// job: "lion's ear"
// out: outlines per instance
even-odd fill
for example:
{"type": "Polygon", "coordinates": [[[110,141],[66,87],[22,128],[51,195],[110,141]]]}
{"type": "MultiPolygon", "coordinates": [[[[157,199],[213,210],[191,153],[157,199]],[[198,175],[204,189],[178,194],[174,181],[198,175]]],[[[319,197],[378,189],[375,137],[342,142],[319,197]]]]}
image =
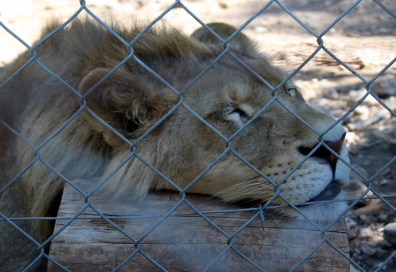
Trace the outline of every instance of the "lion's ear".
{"type": "MultiPolygon", "coordinates": [[[[164,115],[174,104],[176,97],[168,92],[161,92],[154,86],[148,83],[148,80],[129,74],[118,72],[116,71],[94,89],[86,95],[85,99],[88,107],[105,122],[123,135],[130,138],[136,137],[140,128],[153,123],[164,115]]],[[[85,95],[90,89],[110,72],[110,69],[104,68],[97,68],[86,75],[81,82],[79,88],[80,94],[85,95]]],[[[84,115],[93,128],[103,133],[106,141],[113,146],[120,142],[114,134],[102,124],[103,123],[87,111],[84,111],[84,115]]]]}
{"type": "MultiPolygon", "coordinates": [[[[257,52],[255,43],[244,34],[240,32],[232,38],[229,42],[230,47],[235,49],[245,54],[249,55],[257,52]]],[[[200,28],[194,31],[191,37],[196,39],[204,43],[214,44],[218,45],[223,44],[217,37],[204,27],[200,27],[200,28]]],[[[230,25],[223,23],[215,22],[217,23],[211,23],[206,25],[210,28],[222,38],[225,39],[229,38],[233,34],[238,30],[230,25]]]]}

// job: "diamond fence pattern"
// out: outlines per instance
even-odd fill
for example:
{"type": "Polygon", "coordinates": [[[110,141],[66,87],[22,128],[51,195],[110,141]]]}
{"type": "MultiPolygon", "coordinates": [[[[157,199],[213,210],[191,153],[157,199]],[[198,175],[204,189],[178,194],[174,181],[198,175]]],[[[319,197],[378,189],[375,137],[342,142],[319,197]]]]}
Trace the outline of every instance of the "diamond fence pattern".
{"type": "MultiPolygon", "coordinates": [[[[213,31],[180,1],[176,1],[154,20],[137,36],[131,41],[127,41],[122,38],[91,11],[86,5],[86,1],[80,0],[81,6],[70,18],[33,46],[30,46],[8,28],[4,23],[0,22],[0,26],[27,48],[31,53],[31,58],[0,85],[0,90],[31,63],[35,62],[39,65],[76,95],[80,97],[82,102],[80,109],[76,112],[60,127],[49,137],[38,145],[35,145],[12,128],[3,119],[0,122],[35,151],[35,158],[16,176],[5,186],[0,190],[0,194],[7,190],[12,185],[33,165],[39,161],[45,165],[63,180],[85,197],[86,204],[73,217],[67,218],[67,223],[44,242],[40,244],[18,226],[15,222],[19,220],[49,220],[41,217],[8,218],[0,212],[0,219],[7,222],[37,245],[42,253],[23,271],[28,271],[39,259],[44,257],[66,271],[71,271],[57,262],[44,252],[44,247],[50,243],[53,238],[80,216],[83,211],[89,207],[97,213],[99,218],[103,219],[133,242],[136,249],[131,255],[116,267],[113,271],[117,271],[138,254],[142,255],[163,271],[168,271],[139,247],[141,242],[183,203],[191,207],[196,213],[210,224],[228,239],[228,247],[207,266],[204,271],[209,271],[224,254],[231,250],[235,252],[260,271],[265,270],[248,258],[233,245],[233,238],[255,219],[260,218],[265,221],[264,213],[265,209],[273,209],[285,206],[271,206],[272,200],[279,197],[296,210],[321,232],[322,239],[312,251],[303,258],[289,271],[294,271],[316,251],[322,244],[327,243],[359,270],[366,271],[333,244],[326,236],[328,230],[362,199],[378,198],[396,213],[396,208],[386,200],[390,197],[396,197],[396,195],[382,195],[373,188],[372,181],[377,177],[396,160],[396,155],[375,174],[367,178],[350,164],[341,158],[322,140],[313,151],[278,183],[273,182],[269,177],[257,169],[233,149],[231,141],[261,114],[265,114],[266,109],[276,101],[293,114],[290,108],[278,98],[278,89],[288,80],[295,76],[320,50],[324,51],[340,64],[365,83],[367,92],[355,105],[322,133],[318,131],[299,116],[295,116],[310,129],[318,134],[319,139],[348,116],[352,112],[369,96],[373,97],[395,117],[396,113],[379,98],[372,90],[372,85],[396,61],[396,57],[371,79],[367,79],[340,59],[327,48],[324,42],[325,36],[333,27],[362,1],[357,1],[347,9],[321,33],[317,33],[305,24],[280,1],[273,0],[266,3],[229,38],[223,39],[213,31]],[[133,59],[177,94],[179,98],[178,103],[143,135],[135,141],[131,142],[102,120],[88,107],[85,98],[100,84],[120,67],[129,59],[133,59]],[[198,22],[216,36],[224,45],[224,51],[192,81],[183,90],[178,90],[141,61],[134,53],[134,43],[150,28],[177,5],[182,8],[198,22]],[[36,58],[36,49],[59,30],[67,26],[79,14],[85,11],[91,17],[98,22],[124,44],[128,53],[127,57],[84,95],[80,94],[60,77],[54,73],[36,58]],[[251,119],[230,137],[226,137],[193,110],[183,101],[183,94],[225,54],[229,54],[231,56],[272,90],[273,94],[273,99],[251,119]],[[230,51],[228,42],[271,5],[278,5],[303,27],[317,39],[317,47],[311,55],[296,69],[292,72],[277,86],[273,86],[253,70],[237,56],[230,51]],[[215,160],[185,188],[181,188],[154,167],[136,152],[136,145],[141,141],[174,112],[179,107],[184,107],[203,123],[217,133],[226,143],[226,147],[221,155],[215,160]],[[85,109],[130,146],[130,154],[107,176],[91,191],[86,193],[42,158],[41,149],[79,115],[85,109]],[[174,187],[182,196],[175,206],[165,214],[141,237],[133,237],[112,221],[112,217],[106,216],[91,203],[90,198],[101,186],[129,160],[133,157],[137,158],[174,187]],[[192,186],[228,153],[232,153],[254,170],[272,183],[276,192],[272,199],[266,203],[256,208],[254,216],[243,225],[234,233],[227,233],[208,218],[207,213],[214,213],[218,211],[201,211],[189,202],[186,191],[192,186]],[[322,227],[305,216],[298,208],[298,204],[294,204],[280,194],[279,186],[322,145],[325,147],[358,174],[367,185],[367,189],[359,197],[345,200],[351,203],[348,208],[326,227],[322,227]],[[374,193],[372,197],[364,196],[370,191],[374,193]]],[[[377,0],[373,1],[396,20],[396,15],[384,4],[377,0]]],[[[375,270],[379,271],[396,255],[394,251],[386,261],[375,270]]]]}

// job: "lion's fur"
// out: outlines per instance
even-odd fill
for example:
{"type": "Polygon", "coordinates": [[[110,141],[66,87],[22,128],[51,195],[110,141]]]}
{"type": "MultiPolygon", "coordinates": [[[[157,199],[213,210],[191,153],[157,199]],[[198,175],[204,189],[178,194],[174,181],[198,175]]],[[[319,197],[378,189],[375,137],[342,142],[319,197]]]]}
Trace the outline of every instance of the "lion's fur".
{"type": "MultiPolygon", "coordinates": [[[[69,180],[99,176],[106,177],[124,161],[124,165],[108,180],[103,189],[112,197],[142,197],[150,189],[176,189],[136,157],[126,160],[131,153],[131,147],[84,108],[85,102],[79,95],[86,95],[86,106],[127,139],[135,141],[169,111],[173,112],[140,142],[132,150],[181,188],[185,187],[209,166],[229,146],[224,139],[187,110],[187,105],[225,136],[230,137],[246,120],[232,112],[236,109],[243,109],[250,119],[274,97],[271,89],[227,53],[185,92],[182,99],[165,84],[137,62],[136,57],[157,73],[178,91],[182,90],[225,50],[225,45],[202,27],[190,37],[170,27],[151,28],[132,45],[134,55],[102,84],[90,92],[93,86],[131,53],[125,44],[99,24],[88,20],[74,20],[70,25],[54,34],[36,49],[36,59],[70,86],[61,82],[33,61],[1,89],[0,118],[35,146],[31,147],[0,122],[0,189],[10,185],[1,195],[0,212],[8,217],[37,217],[56,216],[64,181],[53,170],[57,171],[69,180]],[[42,144],[75,114],[77,115],[55,137],[42,144]],[[33,162],[32,166],[19,177],[18,173],[33,162]],[[186,103],[175,109],[176,103],[186,103]]],[[[277,182],[304,158],[297,150],[300,146],[313,147],[320,141],[318,135],[302,123],[278,102],[274,103],[231,141],[231,147],[255,167],[277,182]]],[[[274,193],[274,186],[240,160],[230,151],[207,173],[189,188],[189,192],[212,194],[229,201],[251,198],[267,201],[274,193]]],[[[328,165],[317,163],[310,159],[281,186],[284,196],[294,203],[307,201],[319,193],[334,178],[328,165]],[[317,177],[323,171],[323,181],[317,177]]],[[[6,222],[0,222],[0,259],[3,271],[18,271],[26,266],[40,254],[36,246],[6,222]]],[[[286,77],[279,69],[272,67],[248,37],[239,33],[228,44],[229,50],[272,85],[277,86],[286,77]]],[[[306,104],[298,90],[294,97],[287,93],[284,86],[278,90],[279,99],[320,133],[334,123],[333,119],[315,111],[306,104]]],[[[41,244],[52,234],[53,221],[39,220],[13,221],[41,244]]],[[[327,220],[325,213],[338,212],[343,205],[337,203],[306,208],[314,219],[327,220]]],[[[132,41],[144,27],[123,28],[115,24],[111,27],[127,42],[132,41]]],[[[25,52],[9,67],[0,82],[6,80],[32,57],[31,52],[25,52]]],[[[216,23],[209,26],[223,38],[227,38],[237,30],[225,24],[216,23]]],[[[323,136],[326,141],[338,141],[344,132],[338,125],[323,136]]],[[[55,21],[44,29],[42,38],[54,30],[58,25],[55,21]]],[[[40,272],[45,266],[44,258],[35,268],[40,272]]],[[[284,204],[282,198],[276,198],[273,203],[284,204]]],[[[341,183],[348,183],[342,170],[341,183]]],[[[284,214],[296,215],[290,210],[284,209],[284,214]]],[[[342,155],[347,161],[346,152],[343,148],[342,155]]]]}

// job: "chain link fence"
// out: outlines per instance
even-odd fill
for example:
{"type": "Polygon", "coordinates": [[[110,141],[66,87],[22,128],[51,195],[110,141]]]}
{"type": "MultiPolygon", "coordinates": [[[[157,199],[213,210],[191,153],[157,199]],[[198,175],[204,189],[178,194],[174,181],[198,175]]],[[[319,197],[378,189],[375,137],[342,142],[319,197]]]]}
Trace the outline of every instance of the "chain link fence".
{"type": "MultiPolygon", "coordinates": [[[[352,264],[357,270],[366,271],[360,265],[331,242],[326,236],[327,232],[336,222],[340,220],[362,200],[378,199],[395,213],[396,207],[388,201],[396,196],[395,194],[383,195],[373,187],[373,181],[396,161],[396,155],[372,176],[366,176],[334,152],[332,152],[363,180],[367,187],[358,197],[345,199],[349,204],[349,208],[343,212],[331,223],[324,228],[308,218],[299,211],[298,205],[281,196],[278,187],[319,148],[320,144],[298,165],[278,183],[273,182],[275,194],[271,200],[264,204],[252,209],[256,213],[234,233],[228,233],[215,224],[206,214],[210,213],[223,212],[225,211],[201,211],[192,204],[186,191],[197,182],[217,163],[228,154],[232,153],[258,173],[261,172],[233,149],[231,141],[252,122],[248,122],[234,133],[231,137],[227,138],[191,108],[183,99],[183,94],[220,59],[227,53],[231,56],[261,81],[271,88],[274,93],[273,99],[257,115],[264,114],[267,108],[276,101],[281,104],[293,114],[292,110],[278,98],[277,91],[286,81],[295,77],[297,73],[321,51],[325,52],[341,66],[348,70],[365,84],[366,94],[346,112],[340,116],[336,122],[325,131],[321,133],[300,117],[296,116],[306,126],[317,133],[319,137],[325,134],[351,114],[367,97],[372,97],[395,118],[396,112],[382,100],[373,90],[373,83],[387,71],[396,61],[396,57],[385,66],[381,71],[369,78],[364,77],[325,46],[326,36],[338,22],[344,18],[348,20],[347,15],[363,1],[356,1],[340,15],[321,33],[317,33],[286,7],[282,1],[263,1],[262,6],[251,18],[241,25],[235,33],[226,39],[222,39],[199,18],[194,14],[194,10],[189,10],[183,1],[176,1],[167,8],[136,37],[131,41],[127,41],[122,38],[87,7],[86,1],[81,0],[79,9],[67,20],[37,43],[31,46],[7,27],[6,23],[0,22],[0,26],[27,48],[31,55],[30,59],[8,78],[2,79],[0,90],[10,82],[23,70],[33,62],[39,65],[55,79],[65,85],[83,101],[81,108],[76,112],[48,138],[38,144],[34,144],[4,121],[0,120],[1,124],[35,151],[36,156],[21,172],[0,189],[0,195],[7,190],[30,168],[36,163],[40,162],[50,169],[64,181],[76,189],[84,196],[86,204],[75,216],[61,219],[67,221],[62,228],[58,230],[42,244],[38,243],[35,239],[18,226],[17,222],[21,220],[48,220],[48,218],[34,217],[11,218],[6,216],[0,210],[0,218],[18,230],[39,248],[41,253],[23,271],[29,271],[42,257],[47,259],[66,271],[71,271],[46,254],[44,249],[54,238],[74,221],[79,219],[82,212],[88,207],[97,212],[99,218],[103,219],[109,224],[129,238],[136,248],[133,253],[112,271],[117,271],[139,254],[143,256],[156,266],[163,271],[168,271],[140,247],[140,243],[165,220],[173,216],[176,209],[183,203],[188,205],[201,217],[227,238],[229,246],[208,265],[204,271],[208,271],[229,251],[234,251],[259,271],[266,271],[247,257],[233,245],[233,238],[255,219],[259,218],[265,223],[264,212],[269,209],[274,209],[285,206],[273,205],[272,200],[279,196],[291,207],[299,212],[313,226],[320,232],[322,239],[311,252],[299,261],[290,271],[298,269],[322,244],[326,243],[332,247],[352,264]],[[96,86],[102,82],[130,59],[133,59],[176,94],[179,98],[179,102],[154,125],[135,141],[131,142],[108,124],[95,115],[93,111],[88,108],[84,99],[89,93],[82,96],[63,79],[48,68],[36,58],[36,50],[48,39],[75,19],[79,14],[84,12],[114,35],[114,37],[124,44],[129,55],[121,62],[101,81],[96,86]],[[155,24],[175,7],[182,9],[204,27],[216,36],[224,45],[224,51],[192,81],[181,90],[176,89],[150,67],[141,61],[134,53],[134,43],[155,24]],[[215,160],[185,188],[181,188],[154,167],[136,152],[136,146],[174,112],[178,107],[184,107],[199,120],[223,138],[226,143],[226,147],[221,155],[215,160]],[[93,115],[105,126],[130,146],[131,153],[114,170],[111,174],[103,178],[95,188],[87,193],[82,190],[45,160],[40,152],[43,147],[54,138],[84,110],[87,110],[93,115]],[[250,23],[272,5],[277,5],[287,13],[317,40],[317,47],[308,57],[277,86],[272,86],[263,78],[231,51],[227,44],[250,23]],[[90,199],[95,192],[104,184],[123,166],[133,157],[138,159],[173,186],[182,196],[175,206],[165,214],[141,237],[133,237],[112,221],[113,218],[105,215],[91,203],[90,199]],[[366,196],[370,191],[373,196],[366,196]]],[[[396,15],[385,3],[378,0],[374,0],[375,3],[396,20],[396,15]]],[[[396,255],[396,250],[374,270],[381,271],[396,255]]],[[[321,144],[330,150],[329,146],[322,140],[321,144]]]]}

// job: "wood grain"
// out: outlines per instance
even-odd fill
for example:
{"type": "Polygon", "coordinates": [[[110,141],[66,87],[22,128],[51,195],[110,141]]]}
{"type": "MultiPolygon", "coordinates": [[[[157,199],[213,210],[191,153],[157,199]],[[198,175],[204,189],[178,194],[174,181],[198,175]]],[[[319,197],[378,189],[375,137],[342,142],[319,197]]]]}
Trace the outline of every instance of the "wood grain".
{"type": "MultiPolygon", "coordinates": [[[[222,253],[226,252],[208,271],[259,271],[255,267],[238,254],[233,247],[266,271],[288,271],[296,265],[316,247],[323,239],[319,230],[306,221],[279,219],[270,214],[265,214],[264,231],[260,215],[232,238],[232,247],[227,251],[227,238],[257,214],[257,211],[241,211],[210,213],[206,215],[211,222],[223,230],[224,234],[203,218],[195,213],[193,209],[184,202],[167,218],[151,232],[147,235],[144,234],[163,217],[159,216],[171,210],[180,201],[181,196],[174,192],[154,192],[149,194],[145,200],[139,203],[131,201],[111,201],[95,194],[90,198],[90,204],[106,216],[128,216],[132,218],[118,218],[110,220],[135,239],[135,241],[120,232],[104,219],[96,218],[98,214],[88,206],[81,215],[90,219],[76,219],[53,239],[49,256],[72,271],[111,271],[126,259],[136,252],[135,242],[145,236],[138,248],[168,271],[202,271],[222,253]]],[[[295,271],[338,271],[349,271],[349,261],[325,242],[295,271]]],[[[64,190],[61,205],[58,213],[58,217],[69,217],[75,215],[85,204],[83,196],[68,184],[64,190]]],[[[239,209],[235,206],[223,203],[216,199],[199,195],[187,195],[186,199],[201,211],[217,210],[221,211],[239,209]]],[[[139,251],[118,271],[161,271],[139,251]]],[[[349,254],[347,235],[343,223],[339,222],[326,233],[327,239],[345,253],[349,254]]],[[[75,182],[86,192],[90,192],[92,185],[89,181],[79,180],[75,182]]],[[[64,271],[51,261],[48,265],[48,271],[64,271]]],[[[56,230],[60,229],[69,220],[57,219],[56,230]]]]}

